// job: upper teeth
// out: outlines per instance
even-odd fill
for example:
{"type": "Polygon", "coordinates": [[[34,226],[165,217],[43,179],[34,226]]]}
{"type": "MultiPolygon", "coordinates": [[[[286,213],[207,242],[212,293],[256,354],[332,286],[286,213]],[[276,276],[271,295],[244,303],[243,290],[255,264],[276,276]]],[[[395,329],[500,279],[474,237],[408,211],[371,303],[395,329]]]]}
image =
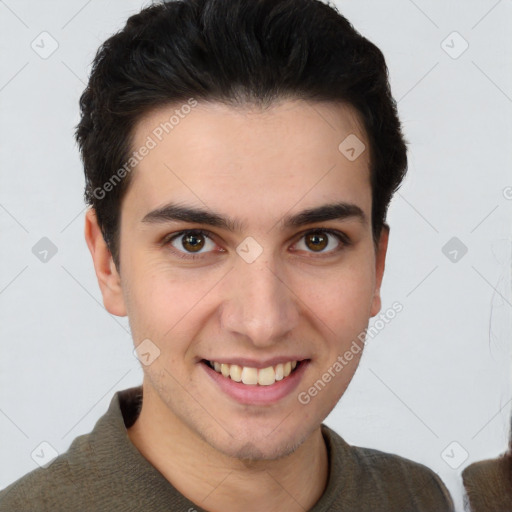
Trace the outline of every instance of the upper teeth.
{"type": "Polygon", "coordinates": [[[229,377],[236,382],[241,382],[248,385],[273,385],[275,381],[279,381],[288,376],[297,365],[297,361],[290,361],[283,364],[281,363],[274,366],[270,366],[266,368],[260,369],[249,367],[244,367],[234,364],[230,364],[215,362],[211,362],[215,370],[220,373],[225,377],[229,377]]]}

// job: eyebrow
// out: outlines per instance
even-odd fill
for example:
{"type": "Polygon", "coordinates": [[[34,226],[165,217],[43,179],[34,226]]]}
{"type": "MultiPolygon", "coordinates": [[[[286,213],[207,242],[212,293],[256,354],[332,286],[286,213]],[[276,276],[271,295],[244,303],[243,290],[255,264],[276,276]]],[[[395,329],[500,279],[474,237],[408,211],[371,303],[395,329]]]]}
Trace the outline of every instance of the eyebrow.
{"type": "MultiPolygon", "coordinates": [[[[174,203],[169,203],[146,214],[141,222],[155,224],[179,221],[198,224],[202,224],[225,229],[232,232],[242,232],[245,224],[238,219],[226,217],[221,214],[198,208],[190,207],[174,203]]],[[[309,224],[333,220],[348,220],[355,219],[363,225],[367,225],[367,217],[363,210],[357,205],[345,202],[336,202],[338,203],[327,204],[304,210],[296,214],[284,216],[281,222],[281,230],[300,227],[309,224]]]]}

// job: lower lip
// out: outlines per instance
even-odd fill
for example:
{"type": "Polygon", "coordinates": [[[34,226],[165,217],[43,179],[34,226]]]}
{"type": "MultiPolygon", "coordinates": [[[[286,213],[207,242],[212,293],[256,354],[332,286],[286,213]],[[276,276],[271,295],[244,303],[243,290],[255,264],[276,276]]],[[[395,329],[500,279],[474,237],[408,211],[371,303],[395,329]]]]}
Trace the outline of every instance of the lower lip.
{"type": "Polygon", "coordinates": [[[252,405],[268,405],[276,403],[293,392],[297,388],[310,361],[305,359],[298,366],[289,376],[268,386],[256,385],[247,385],[224,376],[213,369],[204,362],[197,363],[205,370],[207,374],[220,388],[223,392],[238,402],[243,404],[252,405]]]}

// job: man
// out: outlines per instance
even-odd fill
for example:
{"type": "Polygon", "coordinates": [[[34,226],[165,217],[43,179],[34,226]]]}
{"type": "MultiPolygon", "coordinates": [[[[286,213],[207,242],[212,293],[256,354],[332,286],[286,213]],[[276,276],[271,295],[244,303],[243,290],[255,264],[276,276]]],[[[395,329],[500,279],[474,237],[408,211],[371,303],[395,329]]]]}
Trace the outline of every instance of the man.
{"type": "Polygon", "coordinates": [[[150,7],[129,19],[124,29],[105,42],[95,59],[89,83],[81,99],[82,118],[76,131],[86,173],[86,198],[91,207],[86,216],[85,233],[106,309],[114,315],[128,316],[136,349],[144,369],[143,387],[118,392],[92,432],[79,438],[47,468],[34,471],[0,493],[0,510],[117,510],[298,511],[453,510],[451,498],[437,475],[424,466],[394,455],[351,446],[322,423],[348,387],[360,360],[367,321],[381,310],[380,292],[389,234],[386,218],[387,206],[406,173],[406,150],[381,51],[357,33],[335,9],[315,0],[183,0],[150,7]]]}

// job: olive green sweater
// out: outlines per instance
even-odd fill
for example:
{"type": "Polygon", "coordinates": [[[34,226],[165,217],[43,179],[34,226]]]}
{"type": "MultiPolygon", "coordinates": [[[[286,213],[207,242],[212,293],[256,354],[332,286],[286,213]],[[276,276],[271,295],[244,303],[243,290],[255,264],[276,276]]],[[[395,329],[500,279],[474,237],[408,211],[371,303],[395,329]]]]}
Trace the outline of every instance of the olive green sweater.
{"type": "MultiPolygon", "coordinates": [[[[191,510],[205,512],[201,507],[187,499],[170,484],[158,470],[145,459],[129,439],[126,429],[134,423],[140,411],[142,400],[142,386],[116,392],[106,413],[99,419],[91,432],[76,438],[66,453],[60,454],[47,468],[38,468],[16,481],[0,492],[0,512],[53,512],[104,511],[185,512],[191,510]]],[[[329,475],[327,487],[311,512],[343,511],[347,512],[410,511],[441,512],[454,510],[451,497],[438,476],[425,466],[401,457],[370,449],[351,446],[327,426],[321,425],[329,456],[329,475]]]]}

